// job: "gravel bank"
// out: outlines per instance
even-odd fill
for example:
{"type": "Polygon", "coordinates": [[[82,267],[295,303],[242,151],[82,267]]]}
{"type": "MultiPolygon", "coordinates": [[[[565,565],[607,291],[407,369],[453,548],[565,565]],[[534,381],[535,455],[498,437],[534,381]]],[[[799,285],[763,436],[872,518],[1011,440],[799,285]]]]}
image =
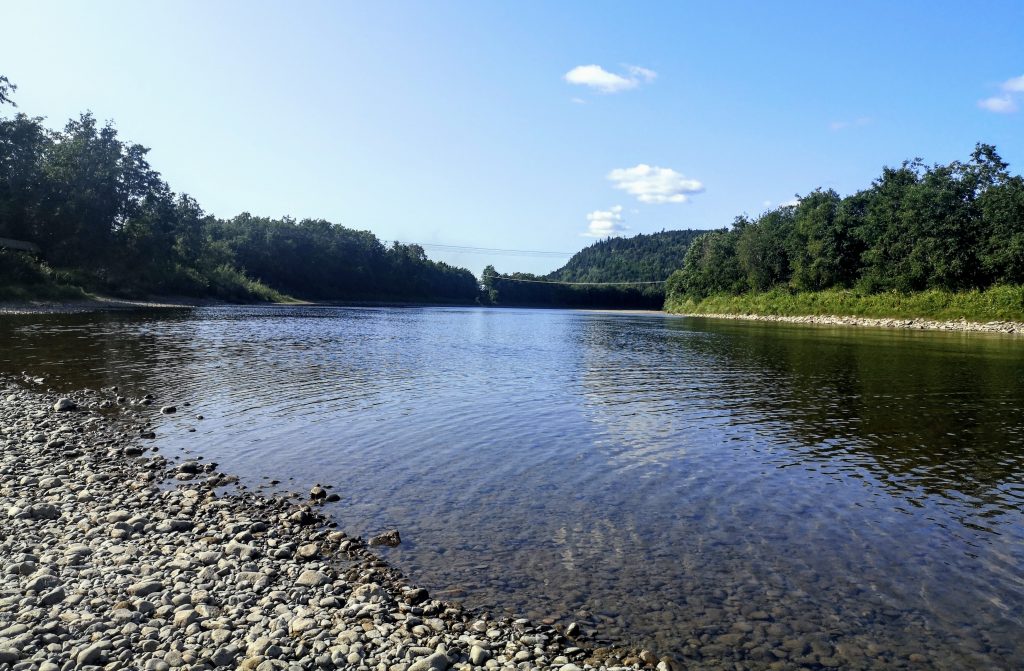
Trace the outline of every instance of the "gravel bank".
{"type": "Polygon", "coordinates": [[[893,318],[877,318],[827,315],[793,316],[746,314],[678,314],[684,317],[759,321],[810,324],[853,326],[865,327],[968,332],[984,332],[1014,334],[1024,334],[1024,323],[1008,321],[976,322],[964,320],[942,321],[917,318],[913,319],[893,318]]]}
{"type": "Polygon", "coordinates": [[[69,314],[86,312],[170,308],[185,308],[206,305],[220,305],[225,303],[219,301],[170,297],[158,300],[132,300],[98,296],[87,299],[57,301],[49,300],[27,301],[0,301],[0,315],[25,314],[69,314]]]}
{"type": "Polygon", "coordinates": [[[595,648],[550,626],[466,611],[455,603],[436,600],[373,554],[364,541],[336,531],[316,507],[330,495],[315,487],[307,500],[251,493],[207,462],[170,460],[147,448],[148,428],[136,412],[143,408],[109,390],[62,397],[23,388],[0,378],[0,629],[0,670],[141,669],[156,671],[171,669],[361,669],[383,671],[437,671],[474,668],[497,669],[677,668],[667,658],[659,660],[649,651],[595,648]]]}

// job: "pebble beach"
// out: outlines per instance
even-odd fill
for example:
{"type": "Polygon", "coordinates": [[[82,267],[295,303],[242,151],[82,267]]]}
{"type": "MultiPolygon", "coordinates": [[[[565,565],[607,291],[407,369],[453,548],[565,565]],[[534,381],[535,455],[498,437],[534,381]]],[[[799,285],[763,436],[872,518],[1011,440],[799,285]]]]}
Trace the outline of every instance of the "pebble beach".
{"type": "Polygon", "coordinates": [[[300,496],[255,494],[205,460],[160,455],[147,440],[153,436],[146,414],[189,410],[120,396],[115,388],[57,395],[0,378],[0,516],[4,517],[0,550],[0,670],[64,671],[87,669],[165,671],[169,669],[348,669],[386,671],[442,671],[446,669],[592,669],[643,668],[674,669],[676,664],[649,651],[595,647],[573,623],[564,630],[522,618],[496,617],[433,598],[374,553],[371,544],[401,542],[397,532],[366,541],[337,529],[318,507],[332,496],[319,484],[300,496]]]}

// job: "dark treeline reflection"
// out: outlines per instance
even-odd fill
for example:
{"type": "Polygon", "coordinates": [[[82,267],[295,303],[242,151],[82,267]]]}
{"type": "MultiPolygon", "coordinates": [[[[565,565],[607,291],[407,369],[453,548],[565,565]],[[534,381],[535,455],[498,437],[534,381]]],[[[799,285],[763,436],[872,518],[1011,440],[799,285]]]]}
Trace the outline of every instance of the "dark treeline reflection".
{"type": "Polygon", "coordinates": [[[42,379],[44,387],[65,390],[119,386],[128,394],[140,394],[167,386],[167,362],[180,370],[187,370],[194,357],[188,334],[196,324],[188,319],[191,310],[164,310],[153,313],[138,311],[130,313],[107,312],[43,315],[5,315],[0,321],[0,374],[42,379]],[[163,336],[170,324],[176,330],[184,329],[179,338],[171,339],[163,336]]]}
{"type": "Polygon", "coordinates": [[[864,467],[888,489],[912,501],[923,495],[973,499],[978,515],[1019,508],[1023,490],[1018,498],[1007,497],[1005,487],[1019,483],[1024,475],[1024,356],[1008,340],[958,334],[866,331],[757,323],[745,324],[670,319],[654,327],[623,330],[615,324],[596,321],[579,338],[594,359],[583,378],[588,398],[614,413],[608,421],[622,429],[636,423],[660,425],[661,438],[652,442],[646,425],[623,458],[656,455],[668,460],[686,433],[696,430],[715,433],[722,444],[741,444],[752,450],[771,448],[777,466],[817,461],[827,465],[864,467]]]}

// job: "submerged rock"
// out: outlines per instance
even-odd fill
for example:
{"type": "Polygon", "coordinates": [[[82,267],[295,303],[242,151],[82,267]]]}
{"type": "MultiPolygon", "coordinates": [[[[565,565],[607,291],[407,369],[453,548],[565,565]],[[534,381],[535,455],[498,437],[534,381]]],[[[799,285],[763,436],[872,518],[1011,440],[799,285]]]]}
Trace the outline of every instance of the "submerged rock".
{"type": "Polygon", "coordinates": [[[390,530],[373,537],[369,541],[369,546],[380,546],[395,547],[401,543],[400,533],[396,530],[390,530]]]}

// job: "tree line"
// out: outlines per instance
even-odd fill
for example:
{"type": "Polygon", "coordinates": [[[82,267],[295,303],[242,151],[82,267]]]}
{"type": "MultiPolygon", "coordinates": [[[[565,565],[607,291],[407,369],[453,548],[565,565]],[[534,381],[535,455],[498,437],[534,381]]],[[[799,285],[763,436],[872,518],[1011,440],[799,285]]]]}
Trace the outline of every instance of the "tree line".
{"type": "Polygon", "coordinates": [[[625,238],[617,237],[597,241],[573,255],[564,266],[546,275],[523,273],[499,274],[492,265],[484,269],[483,278],[485,300],[494,304],[553,307],[662,309],[665,299],[665,286],[663,282],[671,273],[682,266],[690,243],[705,232],[701,230],[674,230],[625,238]],[[585,284],[590,283],[621,282],[613,285],[585,284]],[[638,284],[638,282],[656,282],[656,284],[638,284]]]}
{"type": "MultiPolygon", "coordinates": [[[[147,160],[148,148],[121,139],[112,123],[100,124],[91,113],[84,113],[58,130],[47,129],[42,118],[19,113],[0,117],[0,237],[36,243],[47,267],[59,269],[62,280],[95,290],[119,294],[175,294],[218,297],[231,300],[276,298],[282,293],[315,299],[418,300],[473,302],[479,294],[478,282],[468,270],[429,260],[419,245],[384,244],[370,232],[358,231],[324,220],[256,217],[247,213],[225,220],[208,214],[189,195],[174,192],[147,160]]],[[[16,253],[0,250],[0,283],[32,280],[38,269],[16,253]]],[[[14,85],[0,75],[0,106],[13,106],[14,85]]]]}
{"type": "Polygon", "coordinates": [[[993,145],[978,144],[967,162],[955,161],[947,165],[925,165],[919,158],[895,168],[886,167],[870,187],[843,198],[833,191],[819,189],[799,199],[796,205],[776,208],[756,218],[738,217],[729,228],[709,232],[694,240],[680,269],[670,277],[667,289],[670,301],[699,301],[713,295],[730,295],[777,290],[794,292],[851,289],[867,294],[895,291],[905,293],[934,289],[953,291],[982,289],[1001,284],[1024,285],[1024,178],[1011,175],[993,145]]]}

